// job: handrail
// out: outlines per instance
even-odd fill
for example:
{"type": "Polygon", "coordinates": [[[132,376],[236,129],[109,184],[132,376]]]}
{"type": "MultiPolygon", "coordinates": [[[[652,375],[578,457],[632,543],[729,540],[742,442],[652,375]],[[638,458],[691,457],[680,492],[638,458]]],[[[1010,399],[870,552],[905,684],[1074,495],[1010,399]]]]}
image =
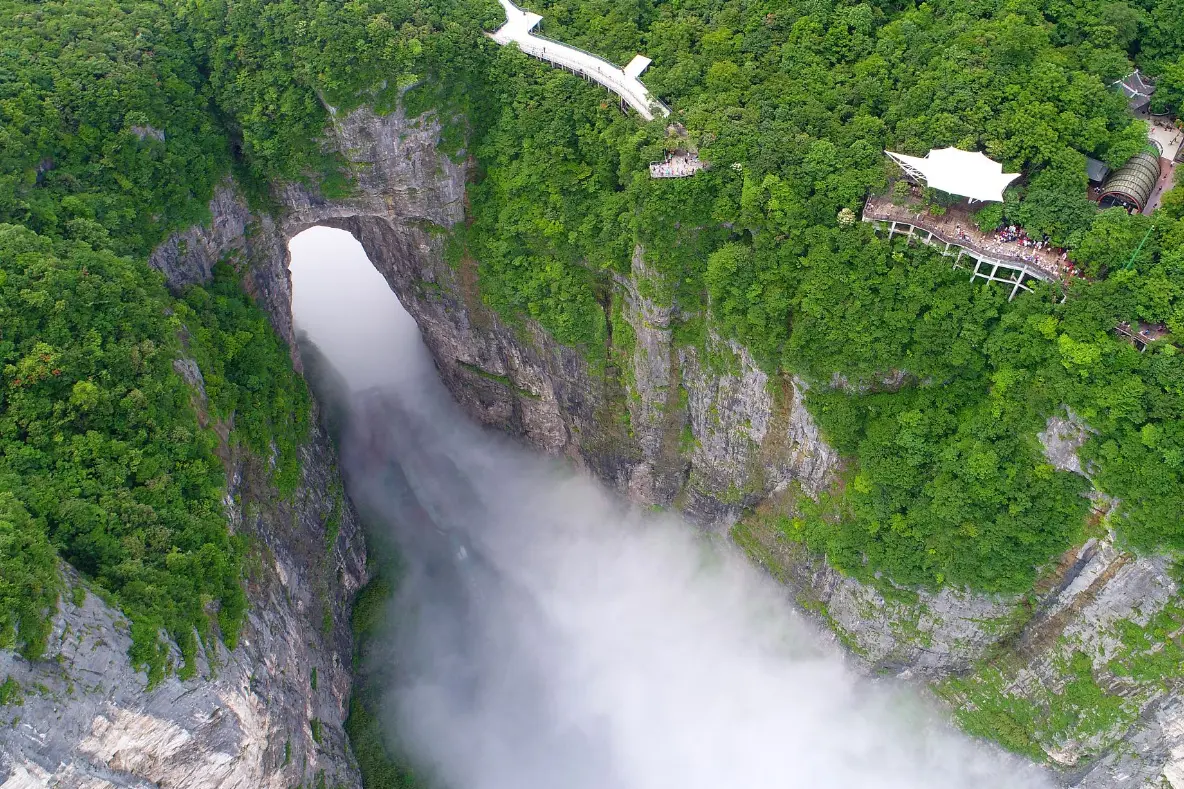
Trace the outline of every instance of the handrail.
{"type": "Polygon", "coordinates": [[[947,238],[938,231],[926,226],[919,221],[915,222],[892,217],[886,214],[882,216],[875,216],[875,211],[868,211],[865,206],[864,216],[876,221],[888,221],[911,226],[923,230],[944,243],[963,249],[971,251],[985,261],[1011,267],[1019,267],[1027,274],[1043,281],[1050,282],[1057,280],[1052,274],[1030,261],[1026,261],[1017,256],[1010,256],[1005,253],[987,253],[968,245],[947,238]]]}
{"type": "MultiPolygon", "coordinates": [[[[564,48],[578,51],[596,60],[607,63],[611,66],[613,65],[602,56],[588,51],[574,45],[568,44],[533,32],[529,32],[528,37],[541,41],[557,45],[564,48]]],[[[623,68],[621,70],[623,74],[623,68]]]]}
{"type": "Polygon", "coordinates": [[[485,34],[502,44],[515,43],[523,53],[589,78],[614,92],[647,120],[652,120],[656,111],[669,116],[670,109],[652,94],[639,79],[626,73],[624,69],[589,51],[532,32],[532,28],[543,20],[536,14],[527,14],[510,0],[501,0],[507,16],[507,23],[494,32],[485,34]],[[499,36],[502,30],[510,31],[499,36]],[[549,45],[553,52],[546,52],[549,45]]]}
{"type": "MultiPolygon", "coordinates": [[[[574,45],[568,44],[533,32],[529,32],[528,37],[553,44],[580,52],[597,61],[605,63],[613,69],[614,73],[619,72],[628,79],[623,67],[618,67],[613,64],[604,57],[588,51],[574,45]]],[[[651,94],[644,84],[642,86],[646,93],[646,96],[649,101],[663,108],[669,113],[669,107],[659,99],[651,94]]],[[[640,85],[640,78],[635,78],[638,82],[640,85]]]]}
{"type": "MultiPolygon", "coordinates": [[[[661,103],[654,99],[643,86],[644,93],[639,96],[636,90],[628,83],[628,77],[621,68],[616,67],[603,58],[576,47],[544,37],[532,34],[527,38],[548,43],[561,49],[575,50],[589,57],[594,61],[591,70],[620,87],[622,91],[628,93],[635,99],[642,99],[644,104],[661,103]],[[607,71],[599,66],[602,63],[609,67],[607,71]]],[[[582,72],[588,72],[589,68],[581,64],[572,65],[561,61],[547,55],[545,49],[540,53],[527,53],[546,61],[582,72]]]]}

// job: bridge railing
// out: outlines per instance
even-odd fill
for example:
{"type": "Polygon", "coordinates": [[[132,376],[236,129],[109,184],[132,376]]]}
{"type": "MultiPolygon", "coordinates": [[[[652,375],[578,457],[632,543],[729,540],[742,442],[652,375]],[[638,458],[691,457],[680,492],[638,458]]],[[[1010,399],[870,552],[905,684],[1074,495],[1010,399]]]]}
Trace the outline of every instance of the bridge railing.
{"type": "Polygon", "coordinates": [[[525,40],[512,39],[525,53],[542,60],[585,74],[632,103],[637,110],[639,105],[651,113],[656,109],[666,116],[670,114],[669,107],[652,95],[639,79],[630,77],[620,68],[610,63],[602,57],[581,48],[531,32],[526,34],[525,40]],[[546,51],[547,46],[557,53],[565,51],[579,53],[592,62],[588,63],[554,57],[546,51]],[[525,49],[524,44],[530,44],[530,50],[525,49]]]}
{"type": "Polygon", "coordinates": [[[586,56],[593,62],[589,64],[577,61],[564,61],[551,56],[544,48],[537,52],[531,53],[543,60],[583,72],[594,78],[598,76],[604,79],[603,84],[616,89],[619,94],[625,94],[647,107],[659,106],[665,108],[663,104],[652,96],[640,81],[627,76],[623,69],[617,67],[600,57],[579,48],[539,36],[532,35],[531,38],[552,47],[558,52],[565,50],[573,50],[586,56]]]}
{"type": "Polygon", "coordinates": [[[1015,268],[1023,267],[1031,276],[1044,281],[1055,281],[1059,279],[1059,275],[1045,268],[1033,260],[1026,260],[1019,254],[989,250],[974,244],[973,240],[950,238],[944,235],[942,231],[934,226],[926,223],[915,215],[897,216],[892,212],[874,208],[869,204],[865,206],[864,221],[894,222],[898,224],[911,226],[930,234],[945,244],[970,251],[984,260],[1015,268]]]}

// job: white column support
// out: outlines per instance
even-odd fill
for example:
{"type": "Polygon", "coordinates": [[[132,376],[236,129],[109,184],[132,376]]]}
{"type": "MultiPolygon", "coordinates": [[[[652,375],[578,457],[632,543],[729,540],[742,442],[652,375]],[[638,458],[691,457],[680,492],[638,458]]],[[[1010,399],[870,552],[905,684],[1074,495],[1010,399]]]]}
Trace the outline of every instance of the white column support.
{"type": "MultiPolygon", "coordinates": [[[[981,253],[972,246],[964,246],[957,241],[945,240],[938,231],[913,222],[891,218],[894,209],[874,209],[870,201],[863,214],[863,221],[872,223],[875,232],[886,231],[889,241],[897,235],[904,235],[910,245],[914,238],[938,250],[940,254],[952,259],[952,269],[969,268],[969,264],[963,263],[964,257],[974,261],[969,280],[972,284],[978,277],[985,281],[1002,283],[1009,287],[1009,300],[1013,299],[1022,291],[1032,292],[1032,288],[1024,280],[1031,279],[1048,282],[1057,282],[1054,277],[1025,263],[992,257],[981,253]],[[883,218],[876,218],[875,213],[880,213],[883,218]]],[[[1067,297],[1062,290],[1061,301],[1067,297]]]]}

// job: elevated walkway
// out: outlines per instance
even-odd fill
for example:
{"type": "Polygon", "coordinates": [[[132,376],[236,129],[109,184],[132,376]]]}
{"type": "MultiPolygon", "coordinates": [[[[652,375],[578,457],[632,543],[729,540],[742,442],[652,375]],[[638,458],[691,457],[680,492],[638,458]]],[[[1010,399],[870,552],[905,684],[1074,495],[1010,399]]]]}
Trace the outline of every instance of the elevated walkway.
{"type": "Polygon", "coordinates": [[[531,56],[560,67],[598,83],[614,93],[627,105],[648,121],[659,115],[666,117],[670,114],[669,108],[652,96],[638,78],[651,61],[639,54],[623,69],[589,52],[532,33],[533,28],[542,20],[541,16],[519,8],[509,0],[499,0],[506,14],[506,23],[488,36],[502,46],[515,42],[521,51],[531,56]]]}
{"type": "Polygon", "coordinates": [[[981,279],[1010,287],[1009,301],[1021,291],[1031,292],[1031,281],[1060,282],[1059,273],[1050,266],[1037,264],[1035,255],[1007,252],[990,247],[986,238],[977,233],[952,231],[926,215],[909,212],[908,206],[896,206],[886,197],[873,197],[866,203],[862,219],[873,224],[877,231],[887,231],[889,239],[899,234],[937,248],[942,255],[953,258],[953,267],[971,270],[970,280],[981,279]]]}
{"type": "Polygon", "coordinates": [[[1125,339],[1141,352],[1145,352],[1151,343],[1164,339],[1169,333],[1163,324],[1149,324],[1141,321],[1134,327],[1126,322],[1121,322],[1115,328],[1116,333],[1125,339]]]}

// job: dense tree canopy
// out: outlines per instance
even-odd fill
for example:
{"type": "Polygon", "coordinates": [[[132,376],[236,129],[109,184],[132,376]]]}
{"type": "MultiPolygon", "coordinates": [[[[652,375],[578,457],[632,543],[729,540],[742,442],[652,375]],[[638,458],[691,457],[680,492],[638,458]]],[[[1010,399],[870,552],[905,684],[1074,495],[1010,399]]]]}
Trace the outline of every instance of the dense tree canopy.
{"type": "Polygon", "coordinates": [[[186,40],[177,34],[175,21],[160,3],[75,2],[64,0],[36,3],[6,0],[0,3],[0,186],[0,221],[21,223],[38,232],[91,242],[100,240],[115,252],[145,253],[164,231],[201,220],[213,182],[227,167],[226,145],[215,118],[208,113],[197,56],[186,40]]]}
{"type": "Polygon", "coordinates": [[[280,493],[292,493],[299,473],[296,446],[307,431],[308,404],[303,382],[293,373],[286,348],[226,269],[205,289],[192,287],[179,302],[165,290],[163,278],[144,264],[144,256],[168,231],[203,220],[213,185],[232,167],[233,151],[223,119],[211,111],[201,58],[165,5],[140,2],[29,2],[6,0],[0,4],[0,609],[0,646],[18,646],[30,658],[41,654],[60,585],[55,552],[121,605],[132,619],[133,658],[155,682],[167,669],[167,651],[157,638],[163,630],[181,647],[183,673],[192,672],[198,643],[217,634],[233,646],[247,607],[241,580],[242,540],[229,534],[223,502],[227,477],[213,425],[226,425],[224,451],[240,444],[276,457],[275,482],[280,493]],[[205,375],[206,403],[177,375],[174,360],[196,357],[205,375]]]}
{"type": "Polygon", "coordinates": [[[307,430],[307,397],[287,366],[286,350],[231,277],[219,276],[210,293],[194,287],[169,317],[170,300],[160,276],[139,262],[75,241],[55,241],[14,225],[0,225],[0,327],[0,363],[5,385],[0,391],[0,476],[8,499],[0,501],[0,523],[15,535],[0,534],[0,562],[10,560],[19,546],[31,559],[23,571],[0,586],[6,609],[18,612],[17,623],[0,621],[0,641],[15,628],[29,654],[43,643],[44,610],[52,603],[58,583],[46,573],[47,541],[76,568],[116,596],[132,616],[136,658],[159,676],[165,658],[156,645],[156,630],[163,627],[179,642],[189,670],[196,650],[195,634],[205,637],[211,631],[206,602],[215,600],[222,636],[233,644],[246,607],[238,573],[242,547],[227,532],[222,502],[226,481],[214,431],[199,427],[190,387],[174,372],[173,360],[190,352],[203,362],[208,405],[200,406],[216,419],[236,420],[235,438],[264,451],[273,440],[282,442],[277,482],[290,493],[295,484],[296,442],[307,430]]]}

